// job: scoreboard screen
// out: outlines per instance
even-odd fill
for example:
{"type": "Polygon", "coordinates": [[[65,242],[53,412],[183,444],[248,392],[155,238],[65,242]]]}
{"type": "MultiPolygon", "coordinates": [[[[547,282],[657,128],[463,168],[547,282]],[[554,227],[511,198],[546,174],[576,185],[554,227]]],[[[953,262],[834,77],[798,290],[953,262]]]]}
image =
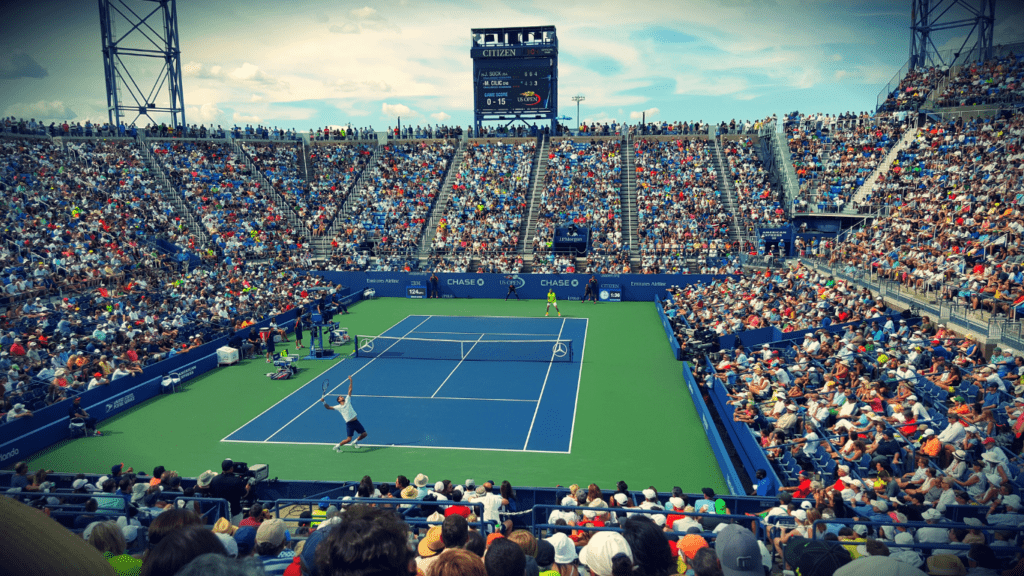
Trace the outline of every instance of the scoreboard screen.
{"type": "Polygon", "coordinates": [[[475,67],[475,107],[478,113],[491,114],[526,112],[540,114],[552,112],[553,104],[550,99],[553,73],[553,59],[547,58],[525,59],[478,61],[475,67]]]}

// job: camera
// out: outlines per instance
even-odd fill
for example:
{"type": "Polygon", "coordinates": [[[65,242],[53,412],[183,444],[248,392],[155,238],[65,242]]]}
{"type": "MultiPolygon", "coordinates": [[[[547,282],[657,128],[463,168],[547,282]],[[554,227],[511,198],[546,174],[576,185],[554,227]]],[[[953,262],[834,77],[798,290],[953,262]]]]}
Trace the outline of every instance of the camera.
{"type": "Polygon", "coordinates": [[[251,466],[244,462],[234,462],[234,473],[241,477],[251,479],[251,483],[255,483],[260,481],[265,480],[269,477],[269,470],[267,464],[254,464],[251,466]]]}

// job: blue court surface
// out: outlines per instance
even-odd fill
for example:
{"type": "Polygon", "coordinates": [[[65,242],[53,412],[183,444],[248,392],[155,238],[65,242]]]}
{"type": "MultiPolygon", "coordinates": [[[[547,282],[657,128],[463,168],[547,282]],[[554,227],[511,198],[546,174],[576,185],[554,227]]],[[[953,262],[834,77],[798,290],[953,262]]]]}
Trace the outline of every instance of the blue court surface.
{"type": "MultiPolygon", "coordinates": [[[[347,390],[347,377],[353,376],[352,404],[369,435],[359,446],[381,446],[570,453],[587,324],[587,319],[554,318],[425,316],[409,316],[374,339],[359,339],[360,355],[348,357],[221,440],[231,442],[335,445],[346,436],[346,425],[339,412],[325,409],[320,401],[323,380],[330,380],[328,398],[332,406],[347,390]]],[[[306,371],[316,366],[315,360],[299,363],[306,371]]]]}

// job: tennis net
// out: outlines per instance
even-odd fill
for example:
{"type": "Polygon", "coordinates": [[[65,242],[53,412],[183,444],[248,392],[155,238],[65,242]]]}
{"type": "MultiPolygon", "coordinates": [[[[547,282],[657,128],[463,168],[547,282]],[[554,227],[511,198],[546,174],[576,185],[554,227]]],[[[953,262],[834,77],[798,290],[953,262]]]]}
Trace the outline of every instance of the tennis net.
{"type": "Polygon", "coordinates": [[[426,359],[476,361],[573,362],[572,340],[449,340],[356,335],[355,352],[356,357],[379,358],[426,359]]]}

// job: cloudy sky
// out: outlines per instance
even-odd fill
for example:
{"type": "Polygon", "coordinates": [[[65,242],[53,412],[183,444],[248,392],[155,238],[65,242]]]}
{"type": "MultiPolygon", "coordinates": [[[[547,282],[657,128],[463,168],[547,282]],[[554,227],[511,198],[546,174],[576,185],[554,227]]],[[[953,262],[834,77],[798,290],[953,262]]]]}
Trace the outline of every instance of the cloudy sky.
{"type": "MultiPolygon", "coordinates": [[[[404,124],[469,124],[472,120],[471,27],[555,25],[559,36],[560,114],[576,118],[572,95],[584,94],[581,119],[632,121],[645,110],[649,119],[719,120],[753,118],[794,110],[834,112],[872,109],[880,90],[908,59],[910,0],[855,0],[851,2],[822,2],[811,0],[718,0],[546,2],[527,0],[511,3],[458,0],[416,2],[412,0],[238,1],[182,0],[178,5],[187,122],[224,125],[254,123],[302,130],[327,125],[393,126],[400,115],[404,124]]],[[[52,0],[21,4],[5,13],[5,32],[0,39],[0,109],[4,115],[51,120],[106,120],[99,12],[95,0],[52,0]]],[[[1024,3],[998,0],[995,43],[1024,41],[1024,3]]],[[[135,76],[152,82],[156,71],[152,64],[135,76]]],[[[949,36],[937,38],[940,47],[960,45],[949,36]]],[[[139,11],[152,2],[121,0],[139,11]]],[[[114,26],[121,33],[127,28],[121,21],[114,26]]]]}

